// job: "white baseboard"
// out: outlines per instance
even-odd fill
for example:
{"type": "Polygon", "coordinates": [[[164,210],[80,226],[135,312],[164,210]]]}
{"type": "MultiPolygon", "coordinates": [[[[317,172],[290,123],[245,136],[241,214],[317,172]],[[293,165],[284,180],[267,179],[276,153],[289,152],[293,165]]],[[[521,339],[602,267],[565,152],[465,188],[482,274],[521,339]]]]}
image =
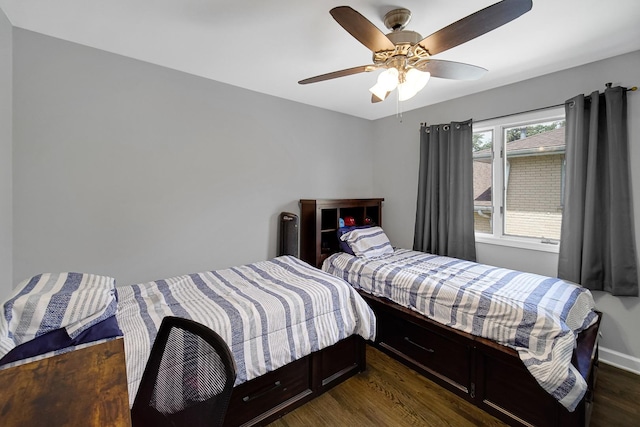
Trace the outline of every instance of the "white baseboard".
{"type": "Polygon", "coordinates": [[[604,363],[608,364],[627,371],[640,375],[640,358],[633,357],[607,348],[599,347],[599,360],[604,363]]]}

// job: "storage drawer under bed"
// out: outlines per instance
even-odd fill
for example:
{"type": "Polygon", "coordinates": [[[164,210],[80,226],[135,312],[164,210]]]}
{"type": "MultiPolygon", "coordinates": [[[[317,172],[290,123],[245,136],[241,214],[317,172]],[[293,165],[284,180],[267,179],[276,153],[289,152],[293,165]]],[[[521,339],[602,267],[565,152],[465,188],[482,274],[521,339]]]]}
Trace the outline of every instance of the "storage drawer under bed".
{"type": "Polygon", "coordinates": [[[540,388],[536,381],[516,356],[512,357],[506,357],[504,352],[487,347],[483,347],[477,354],[477,380],[476,393],[480,407],[499,416],[499,412],[514,420],[524,420],[531,425],[548,426],[554,425],[559,416],[557,401],[547,393],[540,393],[540,388]],[[513,396],[518,396],[518,400],[514,400],[513,396]]]}
{"type": "Polygon", "coordinates": [[[427,370],[434,375],[467,393],[470,385],[470,374],[471,370],[470,361],[471,347],[455,340],[455,337],[448,337],[410,322],[380,311],[377,315],[379,319],[378,340],[378,344],[415,363],[421,368],[427,370]]]}
{"type": "Polygon", "coordinates": [[[361,336],[353,335],[329,347],[322,349],[269,373],[242,384],[234,388],[224,424],[225,426],[258,425],[265,425],[319,395],[355,374],[364,370],[366,366],[365,342],[361,336]]]}
{"type": "Polygon", "coordinates": [[[225,420],[225,425],[241,425],[261,415],[272,408],[276,408],[291,399],[302,399],[312,393],[309,374],[310,370],[310,357],[307,356],[266,374],[250,382],[241,384],[234,388],[225,420]]]}

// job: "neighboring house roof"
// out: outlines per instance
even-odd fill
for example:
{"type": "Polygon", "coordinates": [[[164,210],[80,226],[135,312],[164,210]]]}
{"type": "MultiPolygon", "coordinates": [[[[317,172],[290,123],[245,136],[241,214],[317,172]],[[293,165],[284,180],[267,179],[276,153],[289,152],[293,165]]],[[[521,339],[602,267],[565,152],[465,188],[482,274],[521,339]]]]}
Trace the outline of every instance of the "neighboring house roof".
{"type": "MultiPolygon", "coordinates": [[[[564,153],[565,149],[565,127],[533,135],[529,137],[517,140],[507,143],[507,154],[510,156],[515,156],[538,155],[552,153],[564,153]]],[[[485,149],[474,152],[474,159],[491,158],[491,149],[485,149]]]]}
{"type": "Polygon", "coordinates": [[[491,206],[491,192],[492,170],[492,165],[488,163],[473,161],[474,191],[474,205],[477,206],[483,205],[484,206],[491,206]]]}
{"type": "MultiPolygon", "coordinates": [[[[553,130],[541,133],[525,138],[507,143],[507,153],[509,157],[539,156],[549,154],[561,154],[565,152],[565,128],[559,128],[553,130]]],[[[474,160],[473,164],[474,182],[474,207],[478,208],[491,205],[492,183],[492,165],[486,160],[491,159],[491,149],[485,149],[474,152],[473,156],[474,160]]]]}
{"type": "Polygon", "coordinates": [[[507,152],[510,156],[523,155],[540,155],[543,153],[552,153],[556,154],[565,152],[565,128],[559,128],[553,130],[541,133],[522,139],[511,142],[507,144],[507,152]]]}

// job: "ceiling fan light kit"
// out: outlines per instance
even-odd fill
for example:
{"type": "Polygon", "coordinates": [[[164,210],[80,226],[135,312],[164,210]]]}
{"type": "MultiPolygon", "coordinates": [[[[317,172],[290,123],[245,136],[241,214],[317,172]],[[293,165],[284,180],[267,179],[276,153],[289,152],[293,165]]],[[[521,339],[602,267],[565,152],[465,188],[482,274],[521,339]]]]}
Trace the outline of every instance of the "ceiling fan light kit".
{"type": "Polygon", "coordinates": [[[399,101],[404,101],[409,99],[416,95],[421,90],[425,87],[430,77],[430,73],[420,71],[415,68],[399,71],[395,68],[389,68],[379,74],[377,83],[368,90],[380,100],[384,100],[390,92],[397,88],[399,101]]]}
{"type": "Polygon", "coordinates": [[[430,77],[463,80],[473,80],[479,78],[488,71],[484,68],[469,64],[433,59],[432,56],[471,40],[509,22],[532,9],[532,0],[503,0],[459,20],[424,38],[417,32],[404,29],[411,19],[411,12],[407,9],[401,8],[392,10],[383,17],[384,25],[392,32],[386,35],[357,11],[347,6],[341,6],[331,9],[330,13],[339,24],[355,38],[373,52],[373,64],[356,67],[320,75],[299,81],[298,84],[307,84],[380,69],[385,69],[378,77],[376,84],[368,90],[373,94],[371,102],[382,102],[393,90],[398,89],[398,100],[403,101],[411,98],[424,88],[430,77]]]}

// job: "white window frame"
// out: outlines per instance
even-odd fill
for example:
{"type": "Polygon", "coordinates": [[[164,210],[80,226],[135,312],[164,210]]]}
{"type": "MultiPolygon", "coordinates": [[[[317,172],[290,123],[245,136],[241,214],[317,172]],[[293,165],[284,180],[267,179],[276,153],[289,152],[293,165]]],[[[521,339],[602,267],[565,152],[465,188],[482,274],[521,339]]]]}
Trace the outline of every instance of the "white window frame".
{"type": "Polygon", "coordinates": [[[504,172],[507,167],[505,144],[505,130],[509,128],[526,126],[543,122],[565,120],[565,114],[564,107],[552,107],[552,108],[481,121],[473,123],[473,132],[493,131],[492,158],[492,203],[492,233],[475,232],[476,242],[518,248],[557,253],[559,252],[559,243],[545,243],[539,238],[522,237],[507,235],[504,232],[505,201],[506,191],[504,180],[504,172]]]}

